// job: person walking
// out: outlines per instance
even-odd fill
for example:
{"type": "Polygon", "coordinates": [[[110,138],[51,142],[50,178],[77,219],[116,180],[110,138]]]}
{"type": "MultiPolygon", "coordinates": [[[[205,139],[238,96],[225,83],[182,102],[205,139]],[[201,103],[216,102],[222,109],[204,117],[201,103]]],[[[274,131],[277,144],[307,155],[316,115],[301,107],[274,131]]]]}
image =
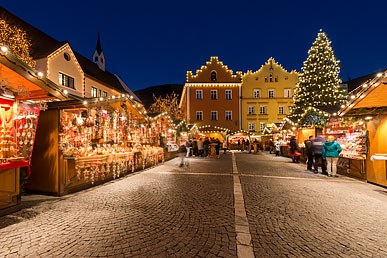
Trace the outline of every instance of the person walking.
{"type": "Polygon", "coordinates": [[[224,140],[222,145],[223,145],[224,154],[226,154],[226,152],[228,148],[227,140],[224,140]]]}
{"type": "Polygon", "coordinates": [[[304,141],[307,158],[307,170],[309,171],[313,171],[313,162],[314,158],[313,149],[313,143],[314,137],[312,134],[308,139],[304,141]]]}
{"type": "Polygon", "coordinates": [[[245,150],[246,142],[244,138],[242,141],[242,149],[240,150],[244,151],[245,150]]]}
{"type": "Polygon", "coordinates": [[[328,176],[333,177],[339,177],[336,175],[337,169],[337,162],[340,154],[342,150],[340,144],[335,141],[335,137],[333,136],[329,136],[327,141],[323,144],[322,155],[323,159],[326,159],[327,163],[327,168],[328,176]]]}
{"type": "Polygon", "coordinates": [[[186,143],[186,157],[188,158],[190,155],[190,151],[192,147],[192,145],[191,140],[187,140],[186,143]]]}
{"type": "Polygon", "coordinates": [[[239,138],[237,142],[238,146],[238,150],[240,150],[240,145],[241,143],[239,138]]]}
{"type": "Polygon", "coordinates": [[[314,139],[313,142],[312,148],[314,156],[314,172],[318,174],[318,170],[319,160],[321,160],[322,168],[322,174],[327,174],[327,171],[325,161],[322,156],[323,146],[323,145],[326,141],[322,134],[320,135],[314,139]]]}
{"type": "Polygon", "coordinates": [[[276,156],[281,156],[279,154],[280,152],[281,142],[279,138],[275,143],[276,156]]]}
{"type": "Polygon", "coordinates": [[[180,162],[179,166],[182,167],[184,166],[185,162],[186,153],[187,151],[186,146],[183,145],[185,144],[181,144],[178,150],[178,155],[180,158],[180,162]]]}
{"type": "Polygon", "coordinates": [[[200,137],[197,142],[198,151],[198,155],[201,157],[203,157],[204,147],[203,141],[200,137]]]}
{"type": "Polygon", "coordinates": [[[250,147],[250,143],[248,139],[246,141],[246,151],[249,151],[250,147]]]}
{"type": "Polygon", "coordinates": [[[292,136],[290,140],[290,152],[292,155],[292,159],[293,163],[299,163],[300,156],[299,158],[299,156],[297,140],[296,140],[295,136],[292,136]]]}

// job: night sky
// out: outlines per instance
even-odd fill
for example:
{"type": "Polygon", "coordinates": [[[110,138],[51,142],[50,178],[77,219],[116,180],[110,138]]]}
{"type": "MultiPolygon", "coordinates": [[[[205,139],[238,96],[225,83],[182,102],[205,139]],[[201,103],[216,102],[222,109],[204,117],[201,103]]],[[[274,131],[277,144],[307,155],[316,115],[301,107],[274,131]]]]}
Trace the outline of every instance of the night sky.
{"type": "Polygon", "coordinates": [[[8,0],[0,2],[6,9],[60,41],[69,40],[72,47],[89,59],[94,52],[98,32],[100,32],[102,46],[106,59],[107,70],[119,74],[134,91],[149,86],[172,83],[184,83],[187,69],[195,71],[212,56],[216,56],[234,71],[257,70],[271,56],[288,70],[295,70],[299,71],[310,47],[321,27],[331,40],[337,57],[343,64],[341,76],[345,81],[349,76],[353,78],[387,67],[387,54],[386,43],[387,35],[386,2],[328,1],[260,1],[181,1],[81,1],[19,1],[8,0]]]}

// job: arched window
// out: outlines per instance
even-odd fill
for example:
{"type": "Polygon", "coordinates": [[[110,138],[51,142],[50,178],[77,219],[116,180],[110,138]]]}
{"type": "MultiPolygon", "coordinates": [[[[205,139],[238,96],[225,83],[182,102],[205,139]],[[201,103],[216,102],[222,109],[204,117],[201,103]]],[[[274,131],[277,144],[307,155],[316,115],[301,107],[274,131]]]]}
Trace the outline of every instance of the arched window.
{"type": "Polygon", "coordinates": [[[211,74],[211,81],[217,81],[217,75],[216,71],[212,71],[211,74]]]}
{"type": "Polygon", "coordinates": [[[270,82],[273,82],[273,76],[274,75],[270,74],[270,80],[269,78],[270,82]]]}
{"type": "Polygon", "coordinates": [[[95,56],[94,61],[97,62],[98,62],[98,56],[95,56]]]}
{"type": "Polygon", "coordinates": [[[105,62],[104,61],[102,57],[101,58],[101,63],[105,62]]]}

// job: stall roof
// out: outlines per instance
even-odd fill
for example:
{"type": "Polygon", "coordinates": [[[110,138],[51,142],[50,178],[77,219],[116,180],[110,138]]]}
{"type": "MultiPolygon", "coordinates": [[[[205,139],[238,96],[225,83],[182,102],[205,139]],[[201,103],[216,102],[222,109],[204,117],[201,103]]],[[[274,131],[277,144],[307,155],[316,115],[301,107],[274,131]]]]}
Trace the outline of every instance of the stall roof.
{"type": "Polygon", "coordinates": [[[341,109],[338,113],[341,116],[350,115],[373,114],[386,113],[387,111],[387,70],[382,73],[377,74],[374,78],[361,85],[362,90],[356,93],[352,99],[345,105],[343,105],[341,109]]]}
{"type": "Polygon", "coordinates": [[[20,86],[26,86],[30,89],[32,88],[34,91],[30,98],[32,99],[37,98],[35,99],[41,98],[45,99],[54,97],[60,100],[65,100],[69,99],[69,96],[63,93],[61,89],[53,82],[47,78],[38,76],[37,72],[33,69],[22,62],[15,57],[7,53],[3,53],[5,54],[0,54],[0,64],[6,67],[7,71],[12,71],[17,74],[24,78],[24,80],[20,81],[20,86]]]}

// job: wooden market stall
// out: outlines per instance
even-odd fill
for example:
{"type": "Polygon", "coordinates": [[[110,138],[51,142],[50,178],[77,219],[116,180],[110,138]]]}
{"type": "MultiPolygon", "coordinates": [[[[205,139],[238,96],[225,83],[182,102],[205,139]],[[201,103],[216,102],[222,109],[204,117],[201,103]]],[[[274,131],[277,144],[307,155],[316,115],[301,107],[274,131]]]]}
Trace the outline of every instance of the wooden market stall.
{"type": "Polygon", "coordinates": [[[39,119],[40,110],[45,107],[41,100],[56,99],[63,100],[68,98],[53,82],[42,76],[36,71],[5,51],[0,51],[0,154],[0,216],[14,211],[19,208],[20,200],[21,180],[25,175],[21,175],[21,171],[29,173],[29,167],[31,163],[31,155],[34,146],[36,129],[39,119]]]}
{"type": "Polygon", "coordinates": [[[340,110],[338,114],[340,118],[350,120],[352,123],[364,128],[364,133],[356,140],[349,147],[350,154],[356,155],[356,152],[364,156],[364,177],[368,182],[387,187],[387,104],[387,83],[386,72],[379,74],[374,78],[361,85],[355,90],[356,94],[348,104],[340,110]]]}
{"type": "Polygon", "coordinates": [[[29,191],[56,195],[60,196],[96,185],[148,166],[154,165],[164,160],[163,148],[158,146],[159,122],[147,116],[143,110],[139,108],[129,95],[124,94],[102,98],[98,98],[81,101],[76,100],[48,103],[48,111],[42,112],[36,136],[37,145],[32,158],[32,173],[26,186],[29,191]]]}

